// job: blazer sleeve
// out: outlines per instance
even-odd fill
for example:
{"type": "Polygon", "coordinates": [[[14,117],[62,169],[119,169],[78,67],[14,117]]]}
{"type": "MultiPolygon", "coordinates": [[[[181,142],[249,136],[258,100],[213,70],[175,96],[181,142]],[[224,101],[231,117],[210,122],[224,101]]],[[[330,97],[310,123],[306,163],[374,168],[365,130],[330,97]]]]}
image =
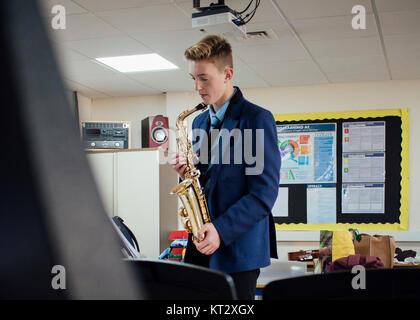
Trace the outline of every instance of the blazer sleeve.
{"type": "Polygon", "coordinates": [[[212,222],[213,223],[225,245],[228,245],[244,233],[248,231],[260,221],[270,215],[278,194],[279,188],[281,159],[277,143],[277,132],[274,118],[270,111],[264,110],[251,119],[249,126],[252,131],[252,146],[253,154],[257,157],[263,157],[263,166],[259,169],[245,163],[245,169],[250,169],[261,172],[258,174],[246,174],[247,192],[225,212],[212,222]],[[264,129],[260,133],[260,135],[256,134],[259,129],[264,129]]]}

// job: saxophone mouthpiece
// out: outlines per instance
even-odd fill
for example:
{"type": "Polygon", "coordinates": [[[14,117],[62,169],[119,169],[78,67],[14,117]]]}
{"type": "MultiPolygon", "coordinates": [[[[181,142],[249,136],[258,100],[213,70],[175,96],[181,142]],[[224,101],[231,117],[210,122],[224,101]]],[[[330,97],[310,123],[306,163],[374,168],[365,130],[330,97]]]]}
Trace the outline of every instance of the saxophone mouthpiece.
{"type": "Polygon", "coordinates": [[[208,106],[202,102],[203,103],[201,103],[196,106],[197,110],[201,110],[206,108],[208,106]]]}

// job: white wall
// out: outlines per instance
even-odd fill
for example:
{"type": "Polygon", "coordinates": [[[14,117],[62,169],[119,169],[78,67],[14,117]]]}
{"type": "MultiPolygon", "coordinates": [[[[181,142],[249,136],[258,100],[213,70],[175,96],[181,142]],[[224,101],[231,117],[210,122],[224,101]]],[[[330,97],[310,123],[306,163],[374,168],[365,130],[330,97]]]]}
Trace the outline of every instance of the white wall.
{"type": "Polygon", "coordinates": [[[79,120],[81,121],[85,121],[92,120],[92,99],[91,99],[80,94],[77,95],[78,99],[79,115],[79,120]]]}
{"type": "MultiPolygon", "coordinates": [[[[341,111],[398,108],[408,108],[410,113],[409,144],[410,152],[409,163],[410,177],[409,188],[410,192],[409,207],[409,231],[420,231],[420,197],[416,197],[420,192],[420,168],[415,165],[415,160],[420,158],[420,126],[416,125],[413,119],[420,119],[420,79],[410,81],[393,81],[331,84],[300,86],[247,89],[242,90],[247,99],[270,110],[273,114],[292,113],[341,111]]],[[[133,126],[139,126],[141,119],[149,115],[163,114],[169,117],[170,127],[174,128],[177,115],[182,111],[195,105],[200,102],[199,97],[194,92],[170,92],[165,95],[148,96],[132,98],[99,99],[92,102],[91,120],[133,120],[133,126]]],[[[302,249],[314,249],[318,247],[318,241],[278,241],[280,259],[287,259],[287,252],[302,249]]],[[[420,251],[420,242],[409,242],[397,243],[402,249],[409,248],[420,251]]],[[[139,140],[139,128],[135,128],[132,147],[136,147],[139,140]]],[[[187,122],[191,125],[191,119],[187,122]]],[[[82,111],[80,117],[82,121],[82,111]]]]}

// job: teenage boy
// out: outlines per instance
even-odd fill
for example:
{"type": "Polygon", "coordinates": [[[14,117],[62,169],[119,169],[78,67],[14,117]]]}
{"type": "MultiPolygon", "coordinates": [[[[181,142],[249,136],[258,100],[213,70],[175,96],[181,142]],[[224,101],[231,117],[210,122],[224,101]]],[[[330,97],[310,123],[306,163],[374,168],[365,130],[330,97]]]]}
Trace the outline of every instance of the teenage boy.
{"type": "MultiPolygon", "coordinates": [[[[186,50],[184,55],[189,63],[189,72],[195,84],[195,88],[204,103],[209,105],[209,109],[195,117],[191,129],[207,133],[207,144],[203,144],[203,138],[193,142],[195,152],[203,159],[203,154],[208,155],[208,161],[200,161],[197,166],[201,173],[200,182],[206,197],[210,213],[211,222],[204,225],[198,233],[206,236],[202,242],[192,241],[190,235],[184,261],[229,273],[234,280],[239,299],[254,299],[257,280],[261,268],[270,265],[270,257],[277,258],[277,252],[274,222],[271,210],[276,200],[279,188],[279,176],[281,160],[278,148],[275,120],[270,112],[246,100],[238,87],[234,87],[232,83],[234,72],[231,46],[226,39],[211,34],[186,50]],[[222,145],[221,139],[227,136],[221,132],[236,132],[228,138],[227,151],[222,145]],[[219,130],[219,139],[212,145],[212,130],[219,130]],[[250,149],[255,162],[250,164],[249,157],[250,149]],[[215,159],[214,154],[215,148],[220,150],[215,159]],[[241,153],[240,162],[237,158],[238,149],[241,153]],[[226,163],[226,151],[230,157],[226,163]]],[[[185,158],[177,153],[172,160],[173,167],[182,178],[185,167],[185,158]]]]}

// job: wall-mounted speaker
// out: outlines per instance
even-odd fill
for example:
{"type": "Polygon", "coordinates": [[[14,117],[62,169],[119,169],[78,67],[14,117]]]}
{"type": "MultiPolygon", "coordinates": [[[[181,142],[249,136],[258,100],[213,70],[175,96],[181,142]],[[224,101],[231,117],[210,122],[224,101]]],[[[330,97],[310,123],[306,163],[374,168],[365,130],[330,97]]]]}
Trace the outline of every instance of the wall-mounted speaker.
{"type": "Polygon", "coordinates": [[[144,148],[148,148],[161,147],[165,150],[167,150],[169,146],[169,125],[168,118],[161,115],[155,116],[150,116],[142,120],[141,124],[142,146],[144,148]]]}

